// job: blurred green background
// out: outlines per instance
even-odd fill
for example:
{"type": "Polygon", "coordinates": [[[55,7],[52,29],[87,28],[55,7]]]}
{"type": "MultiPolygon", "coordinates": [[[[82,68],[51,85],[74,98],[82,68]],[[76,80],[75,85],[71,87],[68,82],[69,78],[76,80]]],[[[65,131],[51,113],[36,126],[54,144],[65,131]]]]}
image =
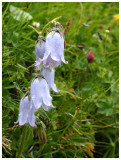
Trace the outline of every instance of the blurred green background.
{"type": "Polygon", "coordinates": [[[28,124],[26,139],[24,143],[23,150],[21,157],[35,158],[39,157],[44,158],[81,158],[85,157],[106,158],[114,158],[119,157],[119,73],[119,2],[65,2],[13,2],[3,2],[2,5],[2,106],[2,135],[3,157],[11,158],[16,157],[20,143],[23,126],[15,125],[14,122],[18,120],[19,104],[20,100],[26,91],[26,88],[30,86],[31,82],[35,75],[34,68],[30,66],[35,62],[35,47],[38,36],[36,32],[27,25],[34,25],[38,31],[41,31],[46,24],[56,17],[63,16],[58,20],[65,28],[70,19],[70,24],[65,37],[66,42],[65,57],[69,65],[63,64],[55,69],[55,82],[60,92],[59,94],[52,93],[53,101],[53,105],[57,107],[47,112],[41,109],[36,114],[43,122],[46,126],[46,144],[42,144],[38,136],[37,137],[33,134],[33,130],[28,124]],[[92,51],[95,58],[93,62],[88,64],[86,51],[92,51]],[[41,26],[37,26],[34,22],[39,22],[41,26]]]}

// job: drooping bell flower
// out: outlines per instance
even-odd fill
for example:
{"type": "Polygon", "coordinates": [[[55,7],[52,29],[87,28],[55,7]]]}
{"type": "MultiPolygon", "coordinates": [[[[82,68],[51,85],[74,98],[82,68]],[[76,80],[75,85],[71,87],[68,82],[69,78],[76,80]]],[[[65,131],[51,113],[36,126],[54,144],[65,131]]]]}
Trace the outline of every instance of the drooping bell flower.
{"type": "Polygon", "coordinates": [[[41,42],[37,42],[35,49],[36,56],[36,60],[40,59],[38,58],[42,59],[44,55],[45,49],[45,41],[41,40],[41,42]]]}
{"type": "Polygon", "coordinates": [[[20,126],[25,125],[23,124],[29,123],[32,127],[36,127],[35,121],[35,117],[34,113],[35,111],[33,107],[31,105],[31,100],[30,102],[27,95],[26,97],[21,99],[19,109],[19,114],[17,122],[14,122],[16,123],[14,124],[19,123],[20,126]]]}
{"type": "Polygon", "coordinates": [[[42,64],[41,63],[44,56],[45,50],[45,41],[42,39],[38,41],[35,48],[36,58],[35,66],[36,66],[38,70],[40,70],[42,66],[42,64]]]}
{"type": "Polygon", "coordinates": [[[53,89],[54,90],[52,91],[59,92],[57,89],[56,84],[54,84],[55,72],[55,71],[52,67],[51,71],[49,68],[44,68],[42,72],[41,73],[41,74],[46,80],[48,84],[49,88],[49,89],[53,89]]]}
{"type": "Polygon", "coordinates": [[[40,81],[37,77],[32,83],[31,86],[30,92],[32,104],[33,107],[34,105],[34,109],[37,110],[42,106],[45,111],[49,111],[47,110],[51,107],[55,108],[52,104],[52,96],[51,98],[50,93],[48,85],[45,79],[42,78],[40,81]]]}
{"type": "Polygon", "coordinates": [[[45,68],[47,68],[51,66],[51,65],[55,66],[59,66],[61,63],[62,62],[66,63],[65,64],[69,63],[65,61],[64,56],[64,39],[65,38],[61,37],[60,33],[53,31],[49,33],[46,38],[45,49],[45,51],[44,56],[42,62],[43,60],[43,64],[45,68]]]}
{"type": "Polygon", "coordinates": [[[88,56],[87,54],[88,63],[89,63],[93,62],[94,58],[93,53],[92,55],[92,51],[89,51],[88,56]]]}

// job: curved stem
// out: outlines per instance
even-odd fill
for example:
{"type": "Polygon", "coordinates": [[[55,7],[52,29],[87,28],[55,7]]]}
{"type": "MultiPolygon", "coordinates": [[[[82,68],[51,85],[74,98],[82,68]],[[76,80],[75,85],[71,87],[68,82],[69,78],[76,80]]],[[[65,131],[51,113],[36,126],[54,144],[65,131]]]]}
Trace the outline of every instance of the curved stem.
{"type": "Polygon", "coordinates": [[[42,34],[43,34],[45,30],[50,24],[55,22],[57,20],[61,18],[61,16],[60,16],[56,18],[51,21],[45,25],[43,29],[42,30],[42,34]]]}
{"type": "Polygon", "coordinates": [[[18,153],[16,157],[16,158],[20,158],[23,150],[25,140],[26,136],[27,126],[26,124],[23,128],[22,134],[21,141],[18,153]]]}
{"type": "MultiPolygon", "coordinates": [[[[45,30],[50,24],[55,22],[57,20],[61,18],[61,16],[58,17],[53,19],[53,20],[46,24],[42,30],[42,34],[43,34],[45,30]]],[[[34,30],[40,35],[39,31],[36,30],[33,26],[29,25],[28,26],[30,27],[34,30]]]]}
{"type": "Polygon", "coordinates": [[[29,25],[28,26],[34,30],[39,34],[40,34],[39,31],[36,30],[33,26],[29,25]]]}

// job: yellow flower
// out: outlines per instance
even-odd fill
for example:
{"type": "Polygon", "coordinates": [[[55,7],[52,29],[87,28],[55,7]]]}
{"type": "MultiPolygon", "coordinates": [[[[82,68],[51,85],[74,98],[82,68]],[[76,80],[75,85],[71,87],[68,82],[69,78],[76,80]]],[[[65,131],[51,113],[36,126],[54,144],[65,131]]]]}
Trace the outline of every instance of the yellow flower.
{"type": "Polygon", "coordinates": [[[116,14],[113,16],[115,20],[119,20],[119,14],[116,14]]]}
{"type": "Polygon", "coordinates": [[[108,33],[109,31],[110,30],[106,30],[104,31],[108,33]]]}

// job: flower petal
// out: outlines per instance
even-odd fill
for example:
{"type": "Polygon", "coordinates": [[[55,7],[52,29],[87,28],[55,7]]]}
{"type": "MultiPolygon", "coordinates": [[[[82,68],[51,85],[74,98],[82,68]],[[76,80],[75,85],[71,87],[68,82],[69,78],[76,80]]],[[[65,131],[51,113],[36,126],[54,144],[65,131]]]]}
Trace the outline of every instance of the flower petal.
{"type": "Polygon", "coordinates": [[[35,120],[36,118],[34,114],[34,108],[32,106],[32,108],[28,113],[28,120],[29,124],[33,127],[36,127],[35,120]]]}
{"type": "Polygon", "coordinates": [[[46,58],[43,62],[43,64],[45,68],[49,68],[51,63],[51,59],[50,54],[47,58],[47,60],[46,58]]]}
{"type": "Polygon", "coordinates": [[[57,66],[56,67],[60,65],[61,65],[61,61],[59,60],[60,61],[56,61],[51,58],[51,64],[52,62],[53,66],[57,66]]]}
{"type": "Polygon", "coordinates": [[[52,59],[58,61],[56,60],[60,60],[60,53],[59,55],[60,52],[64,53],[64,40],[60,35],[59,33],[55,32],[53,36],[53,42],[51,43],[53,43],[51,51],[51,57],[52,59]]]}
{"type": "Polygon", "coordinates": [[[48,106],[43,103],[42,106],[45,111],[48,111],[51,107],[54,108],[56,107],[52,106],[54,105],[48,106]]]}
{"type": "Polygon", "coordinates": [[[44,68],[42,72],[41,73],[48,83],[50,89],[51,87],[55,92],[59,92],[57,89],[56,84],[54,84],[55,71],[52,67],[51,72],[49,68],[44,68]]]}
{"type": "Polygon", "coordinates": [[[61,53],[61,58],[62,62],[65,62],[63,63],[68,64],[68,61],[65,61],[64,55],[65,54],[61,53]]]}
{"type": "Polygon", "coordinates": [[[53,64],[53,66],[57,66],[61,65],[61,61],[62,61],[67,64],[67,63],[64,58],[64,39],[65,38],[61,37],[60,33],[52,31],[52,32],[49,33],[46,38],[45,51],[43,59],[42,59],[44,67],[48,68],[52,66],[50,65],[53,64]]]}
{"type": "Polygon", "coordinates": [[[20,122],[19,123],[19,125],[25,125],[23,124],[27,123],[28,113],[28,111],[30,108],[28,97],[27,95],[24,99],[21,99],[19,108],[19,112],[18,121],[14,123],[20,122]]]}
{"type": "Polygon", "coordinates": [[[30,93],[32,102],[34,107],[36,108],[34,109],[39,109],[41,107],[42,103],[41,90],[40,82],[39,81],[37,77],[33,82],[32,81],[30,93]]]}
{"type": "Polygon", "coordinates": [[[26,98],[21,99],[20,104],[19,110],[19,114],[17,122],[13,122],[16,123],[14,124],[19,123],[20,127],[21,126],[29,122],[29,124],[33,127],[35,127],[36,126],[35,121],[35,117],[34,113],[35,111],[33,107],[31,107],[31,103],[28,98],[28,96],[24,97],[26,98]]]}
{"type": "Polygon", "coordinates": [[[52,97],[50,95],[49,87],[45,79],[42,78],[40,81],[37,77],[32,83],[31,86],[31,92],[30,90],[31,94],[30,92],[31,96],[31,100],[33,105],[35,109],[36,110],[37,110],[41,107],[42,103],[43,103],[48,106],[52,105],[52,97]]]}
{"type": "Polygon", "coordinates": [[[45,79],[42,78],[40,82],[41,88],[41,94],[43,101],[44,104],[48,106],[50,106],[52,103],[52,96],[51,98],[50,93],[48,85],[45,79]]]}

